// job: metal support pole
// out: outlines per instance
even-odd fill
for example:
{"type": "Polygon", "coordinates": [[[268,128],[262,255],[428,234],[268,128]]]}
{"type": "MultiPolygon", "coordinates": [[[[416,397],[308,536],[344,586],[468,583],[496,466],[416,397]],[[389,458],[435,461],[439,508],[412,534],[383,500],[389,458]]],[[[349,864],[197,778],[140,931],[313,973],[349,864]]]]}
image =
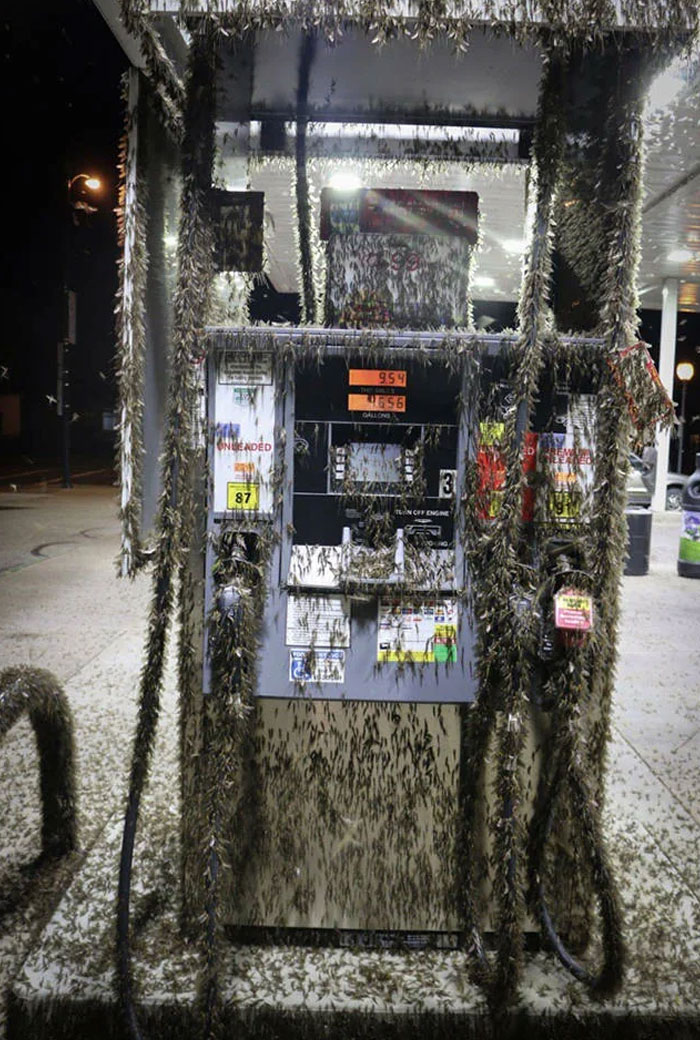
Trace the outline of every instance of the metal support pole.
{"type": "Polygon", "coordinates": [[[61,448],[62,470],[62,488],[72,488],[70,464],[70,431],[71,413],[70,390],[70,367],[71,363],[70,348],[76,341],[76,297],[72,289],[72,256],[73,236],[71,201],[71,181],[68,176],[68,169],[64,167],[65,200],[66,210],[63,218],[62,241],[62,271],[63,287],[61,305],[61,344],[60,351],[61,361],[59,377],[60,386],[61,448]]]}
{"type": "MultiPolygon", "coordinates": [[[[663,280],[659,374],[663,385],[672,397],[675,363],[677,315],[678,303],[678,280],[671,278],[663,280]]],[[[652,501],[653,512],[664,512],[665,508],[669,453],[670,430],[657,430],[657,440],[658,444],[654,494],[652,501]]]]}
{"type": "Polygon", "coordinates": [[[680,415],[680,423],[678,433],[677,472],[682,473],[684,440],[685,425],[686,419],[686,404],[687,382],[683,380],[682,385],[682,389],[680,415]]]}
{"type": "Polygon", "coordinates": [[[62,442],[62,467],[63,471],[62,488],[72,488],[70,460],[70,431],[71,417],[70,394],[70,367],[71,363],[70,344],[66,338],[62,345],[62,392],[61,397],[62,405],[61,420],[62,442]]]}

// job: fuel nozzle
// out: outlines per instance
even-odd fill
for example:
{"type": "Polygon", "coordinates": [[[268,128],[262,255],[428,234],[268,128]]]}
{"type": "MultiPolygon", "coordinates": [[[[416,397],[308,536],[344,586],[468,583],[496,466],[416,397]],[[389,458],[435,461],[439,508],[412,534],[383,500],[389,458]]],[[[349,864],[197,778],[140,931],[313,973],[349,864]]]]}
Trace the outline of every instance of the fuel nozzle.
{"type": "Polygon", "coordinates": [[[557,647],[571,649],[585,645],[593,628],[593,596],[590,590],[590,579],[582,546],[574,540],[558,538],[551,541],[547,547],[546,568],[549,575],[548,581],[551,588],[551,600],[545,612],[540,643],[540,656],[551,658],[555,655],[557,647]]]}
{"type": "Polygon", "coordinates": [[[217,599],[217,606],[222,619],[225,619],[235,625],[239,624],[241,620],[243,599],[240,589],[234,585],[227,585],[220,589],[217,599]]]}

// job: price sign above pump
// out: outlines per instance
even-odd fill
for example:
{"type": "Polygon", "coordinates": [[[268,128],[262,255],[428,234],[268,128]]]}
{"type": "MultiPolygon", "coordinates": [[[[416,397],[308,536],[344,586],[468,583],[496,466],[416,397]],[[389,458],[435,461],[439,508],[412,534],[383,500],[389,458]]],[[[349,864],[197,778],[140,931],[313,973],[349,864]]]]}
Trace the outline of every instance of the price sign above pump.
{"type": "Polygon", "coordinates": [[[471,252],[477,242],[478,196],[472,192],[395,189],[363,189],[348,191],[324,188],[321,197],[321,239],[327,243],[326,323],[336,327],[409,327],[413,329],[464,326],[468,320],[469,276],[471,252]]]}

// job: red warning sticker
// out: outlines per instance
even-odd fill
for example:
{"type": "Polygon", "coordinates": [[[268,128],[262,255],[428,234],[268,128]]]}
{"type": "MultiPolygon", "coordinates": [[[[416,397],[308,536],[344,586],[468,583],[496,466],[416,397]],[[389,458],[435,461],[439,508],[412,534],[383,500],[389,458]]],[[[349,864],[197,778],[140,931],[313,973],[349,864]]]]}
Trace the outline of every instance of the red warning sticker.
{"type": "Polygon", "coordinates": [[[555,596],[555,626],[558,629],[582,631],[590,631],[593,627],[593,603],[591,594],[572,588],[567,588],[559,591],[555,596]]]}

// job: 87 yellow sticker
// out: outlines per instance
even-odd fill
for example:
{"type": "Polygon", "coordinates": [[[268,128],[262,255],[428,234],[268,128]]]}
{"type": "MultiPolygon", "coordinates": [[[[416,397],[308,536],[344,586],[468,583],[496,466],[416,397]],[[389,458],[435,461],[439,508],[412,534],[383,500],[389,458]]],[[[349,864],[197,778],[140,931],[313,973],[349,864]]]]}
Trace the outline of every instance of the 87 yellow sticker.
{"type": "Polygon", "coordinates": [[[227,510],[257,510],[259,506],[259,484],[255,483],[235,482],[229,482],[227,485],[227,510]]]}

